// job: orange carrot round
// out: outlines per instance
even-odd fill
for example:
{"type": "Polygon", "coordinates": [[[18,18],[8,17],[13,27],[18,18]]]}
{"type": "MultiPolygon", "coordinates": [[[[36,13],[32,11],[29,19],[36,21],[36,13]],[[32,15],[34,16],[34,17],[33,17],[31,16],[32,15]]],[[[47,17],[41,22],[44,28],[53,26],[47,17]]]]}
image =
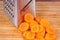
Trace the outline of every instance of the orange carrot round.
{"type": "Polygon", "coordinates": [[[39,24],[41,19],[40,17],[36,17],[35,19],[39,24]]]}
{"type": "Polygon", "coordinates": [[[32,14],[31,13],[27,13],[24,17],[24,20],[29,23],[33,20],[34,20],[34,18],[32,14]]]}
{"type": "Polygon", "coordinates": [[[54,28],[50,27],[48,27],[47,29],[46,27],[46,32],[50,34],[56,34],[56,32],[54,28]]]}
{"type": "Polygon", "coordinates": [[[23,33],[24,37],[27,39],[34,39],[35,37],[35,33],[32,33],[31,31],[27,31],[23,33]]]}
{"type": "Polygon", "coordinates": [[[26,32],[23,32],[23,35],[22,33],[23,37],[26,37],[28,31],[24,31],[26,32]]]}
{"type": "Polygon", "coordinates": [[[45,38],[40,38],[40,40],[45,40],[45,38]]]}
{"type": "Polygon", "coordinates": [[[44,39],[45,34],[45,30],[44,30],[41,32],[36,33],[36,38],[40,38],[43,37],[44,39]]]}
{"type": "Polygon", "coordinates": [[[56,40],[56,35],[54,34],[52,35],[47,33],[45,37],[46,40],[56,40]]]}
{"type": "Polygon", "coordinates": [[[31,28],[31,32],[35,32],[34,33],[39,31],[39,27],[36,23],[35,25],[32,25],[31,28]]]}
{"type": "Polygon", "coordinates": [[[38,23],[37,22],[33,20],[32,22],[31,20],[30,26],[32,26],[37,24],[38,26],[38,23]]]}
{"type": "Polygon", "coordinates": [[[29,29],[29,24],[25,22],[24,22],[22,23],[21,23],[18,29],[19,29],[19,31],[23,32],[29,29]]]}
{"type": "Polygon", "coordinates": [[[39,25],[39,32],[41,32],[45,31],[44,27],[41,25],[39,25]]]}
{"type": "Polygon", "coordinates": [[[50,26],[50,24],[48,20],[42,19],[41,18],[40,24],[46,28],[50,26]]]}
{"type": "Polygon", "coordinates": [[[17,31],[18,32],[22,34],[22,33],[18,28],[17,31]]]}
{"type": "Polygon", "coordinates": [[[45,35],[45,30],[42,25],[39,25],[39,30],[36,34],[37,39],[38,38],[46,36],[45,35]]]}
{"type": "Polygon", "coordinates": [[[39,31],[39,27],[37,22],[35,21],[31,21],[30,26],[31,32],[38,32],[39,31]]]}

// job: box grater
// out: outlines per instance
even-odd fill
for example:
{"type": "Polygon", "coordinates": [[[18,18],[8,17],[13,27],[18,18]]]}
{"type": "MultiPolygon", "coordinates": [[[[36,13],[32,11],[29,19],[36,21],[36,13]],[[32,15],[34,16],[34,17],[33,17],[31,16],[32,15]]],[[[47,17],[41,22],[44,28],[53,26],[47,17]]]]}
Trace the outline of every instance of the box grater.
{"type": "Polygon", "coordinates": [[[4,8],[6,13],[5,13],[9,18],[16,27],[18,27],[21,22],[22,22],[24,14],[28,13],[32,13],[34,16],[35,17],[36,17],[35,8],[35,0],[4,0],[4,8]]]}

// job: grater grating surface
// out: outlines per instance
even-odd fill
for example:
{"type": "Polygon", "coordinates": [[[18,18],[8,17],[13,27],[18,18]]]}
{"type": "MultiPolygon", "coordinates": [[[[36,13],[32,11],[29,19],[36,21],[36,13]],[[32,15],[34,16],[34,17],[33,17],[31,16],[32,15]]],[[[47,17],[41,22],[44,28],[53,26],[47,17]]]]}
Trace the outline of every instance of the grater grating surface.
{"type": "MultiPolygon", "coordinates": [[[[15,14],[16,16],[15,9],[15,1],[13,0],[4,0],[4,7],[6,14],[13,23],[15,24],[15,20],[18,20],[16,19],[15,18],[15,14]]],[[[17,22],[16,25],[17,27],[17,22]]],[[[16,8],[16,10],[17,10],[17,9],[16,8]]]]}

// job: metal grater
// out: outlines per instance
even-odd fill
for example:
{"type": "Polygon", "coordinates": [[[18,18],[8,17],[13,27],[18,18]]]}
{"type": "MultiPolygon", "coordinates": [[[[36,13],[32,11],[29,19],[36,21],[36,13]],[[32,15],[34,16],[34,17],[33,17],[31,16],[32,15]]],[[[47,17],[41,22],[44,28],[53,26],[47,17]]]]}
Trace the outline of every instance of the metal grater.
{"type": "Polygon", "coordinates": [[[9,18],[16,27],[18,27],[21,22],[22,18],[23,20],[23,15],[21,14],[28,13],[32,13],[36,18],[35,7],[35,0],[4,0],[4,8],[6,13],[5,13],[9,18]]]}

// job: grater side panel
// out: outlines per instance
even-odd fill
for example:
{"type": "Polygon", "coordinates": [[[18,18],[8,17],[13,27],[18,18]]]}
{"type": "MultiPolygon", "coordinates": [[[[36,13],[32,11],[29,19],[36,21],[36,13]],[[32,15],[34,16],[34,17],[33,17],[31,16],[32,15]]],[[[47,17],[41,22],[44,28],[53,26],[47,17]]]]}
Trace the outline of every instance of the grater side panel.
{"type": "Polygon", "coordinates": [[[18,19],[15,19],[17,13],[15,13],[15,6],[16,8],[15,4],[16,6],[15,1],[17,0],[4,0],[4,8],[6,13],[5,13],[12,22],[13,23],[14,23],[16,27],[17,25],[18,24],[14,22],[18,19]]]}

